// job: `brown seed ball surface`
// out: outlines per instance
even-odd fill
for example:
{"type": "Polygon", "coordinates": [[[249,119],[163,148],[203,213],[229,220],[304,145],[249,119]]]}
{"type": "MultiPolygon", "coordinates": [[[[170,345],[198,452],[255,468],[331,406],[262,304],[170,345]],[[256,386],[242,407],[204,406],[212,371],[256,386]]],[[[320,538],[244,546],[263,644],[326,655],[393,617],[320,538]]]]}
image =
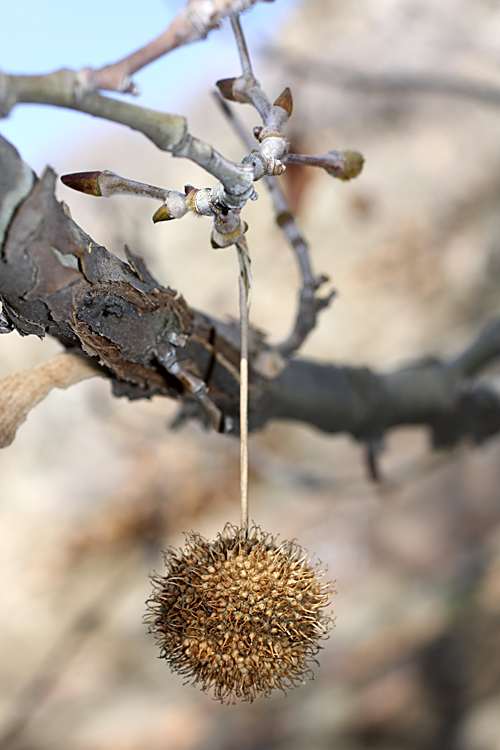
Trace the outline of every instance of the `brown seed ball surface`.
{"type": "Polygon", "coordinates": [[[322,582],[324,572],[311,565],[302,549],[293,542],[277,544],[274,538],[254,526],[246,536],[243,530],[228,524],[214,542],[209,542],[197,533],[189,533],[185,550],[169,550],[165,555],[167,576],[152,575],[154,591],[148,603],[146,620],[160,647],[161,653],[172,669],[185,676],[194,684],[201,683],[203,690],[213,689],[216,697],[223,702],[234,702],[235,697],[251,701],[260,695],[268,695],[275,687],[284,690],[312,677],[310,664],[320,647],[319,643],[333,626],[333,620],[322,611],[329,603],[333,587],[322,582]]]}

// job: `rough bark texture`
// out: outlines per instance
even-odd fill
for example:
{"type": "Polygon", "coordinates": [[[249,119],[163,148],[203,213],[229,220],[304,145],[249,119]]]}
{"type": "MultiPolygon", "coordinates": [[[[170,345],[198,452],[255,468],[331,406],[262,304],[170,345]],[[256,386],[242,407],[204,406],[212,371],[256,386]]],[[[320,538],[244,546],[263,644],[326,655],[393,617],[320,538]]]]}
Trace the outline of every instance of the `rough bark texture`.
{"type": "MultiPolygon", "coordinates": [[[[0,138],[0,297],[3,309],[3,329],[14,328],[22,335],[55,336],[69,349],[78,349],[100,363],[113,383],[114,394],[136,399],[158,395],[184,400],[185,415],[206,418],[199,398],[190,385],[191,376],[207,385],[209,397],[225,418],[231,418],[238,433],[239,383],[239,326],[221,323],[191,309],[181,295],[155,281],[141,260],[127,249],[127,264],[98,245],[73,222],[66,207],[54,198],[55,173],[47,169],[40,180],[33,175],[10,144],[0,138]]],[[[295,358],[272,372],[273,353],[260,333],[253,330],[250,345],[250,424],[255,430],[271,419],[299,420],[329,433],[346,432],[360,440],[377,441],[388,428],[401,424],[426,424],[432,429],[434,445],[451,445],[466,434],[479,442],[500,429],[500,398],[492,388],[470,382],[473,376],[500,353],[500,323],[495,322],[459,356],[449,361],[429,360],[386,375],[378,375],[365,368],[338,367],[295,358]]]]}

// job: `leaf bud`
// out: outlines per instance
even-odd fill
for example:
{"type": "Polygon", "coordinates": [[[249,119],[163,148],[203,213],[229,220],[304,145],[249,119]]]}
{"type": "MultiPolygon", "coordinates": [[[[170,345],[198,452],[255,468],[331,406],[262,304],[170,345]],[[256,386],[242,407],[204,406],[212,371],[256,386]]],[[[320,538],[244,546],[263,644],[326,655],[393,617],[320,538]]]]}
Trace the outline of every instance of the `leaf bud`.
{"type": "Polygon", "coordinates": [[[154,223],[158,223],[164,221],[168,221],[174,219],[175,217],[171,215],[166,204],[163,204],[155,213],[152,218],[154,223]]]}
{"type": "Polygon", "coordinates": [[[291,91],[287,86],[274,103],[275,106],[280,106],[287,114],[289,118],[292,113],[293,105],[293,101],[291,91]]]}
{"type": "Polygon", "coordinates": [[[216,85],[224,99],[232,101],[236,101],[233,91],[233,85],[236,79],[234,77],[232,78],[217,80],[216,85]]]}
{"type": "Polygon", "coordinates": [[[100,196],[102,195],[99,183],[100,171],[96,171],[92,172],[85,172],[73,173],[61,176],[61,182],[70,188],[83,193],[96,196],[100,196]]]}
{"type": "Polygon", "coordinates": [[[364,157],[360,152],[347,150],[342,152],[345,158],[345,167],[343,173],[340,175],[334,175],[344,181],[348,181],[357,177],[361,173],[364,163],[364,157]]]}

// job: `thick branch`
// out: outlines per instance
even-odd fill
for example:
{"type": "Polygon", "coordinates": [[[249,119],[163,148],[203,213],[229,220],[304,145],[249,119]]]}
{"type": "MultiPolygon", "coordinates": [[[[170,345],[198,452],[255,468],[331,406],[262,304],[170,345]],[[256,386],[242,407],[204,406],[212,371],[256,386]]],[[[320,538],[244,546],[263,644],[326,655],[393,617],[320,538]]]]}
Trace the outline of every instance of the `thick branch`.
{"type": "MultiPolygon", "coordinates": [[[[452,362],[433,361],[426,363],[418,362],[402,370],[382,375],[365,368],[354,368],[325,365],[295,358],[279,377],[272,382],[258,410],[254,411],[253,428],[261,427],[271,419],[285,419],[305,422],[327,433],[348,433],[357,439],[371,443],[378,441],[387,430],[402,425],[424,425],[430,428],[434,446],[452,446],[465,436],[479,443],[500,431],[500,393],[486,383],[478,384],[468,380],[467,376],[452,362]]],[[[483,335],[462,354],[467,360],[467,352],[477,347],[479,341],[483,341],[486,364],[486,349],[489,362],[500,357],[500,345],[492,346],[492,341],[483,335]]],[[[499,337],[500,319],[491,328],[499,337]]]]}

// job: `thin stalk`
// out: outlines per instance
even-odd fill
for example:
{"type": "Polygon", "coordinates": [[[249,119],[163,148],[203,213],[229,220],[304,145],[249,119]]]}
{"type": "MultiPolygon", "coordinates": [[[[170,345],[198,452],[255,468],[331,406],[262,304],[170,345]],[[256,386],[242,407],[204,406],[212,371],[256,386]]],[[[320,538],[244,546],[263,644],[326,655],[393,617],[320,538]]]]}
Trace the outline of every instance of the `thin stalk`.
{"type": "Polygon", "coordinates": [[[241,237],[236,246],[240,269],[239,282],[239,299],[241,339],[240,372],[240,488],[241,510],[241,528],[245,530],[245,536],[248,532],[249,519],[248,504],[248,338],[249,316],[249,261],[246,243],[241,237]]]}

